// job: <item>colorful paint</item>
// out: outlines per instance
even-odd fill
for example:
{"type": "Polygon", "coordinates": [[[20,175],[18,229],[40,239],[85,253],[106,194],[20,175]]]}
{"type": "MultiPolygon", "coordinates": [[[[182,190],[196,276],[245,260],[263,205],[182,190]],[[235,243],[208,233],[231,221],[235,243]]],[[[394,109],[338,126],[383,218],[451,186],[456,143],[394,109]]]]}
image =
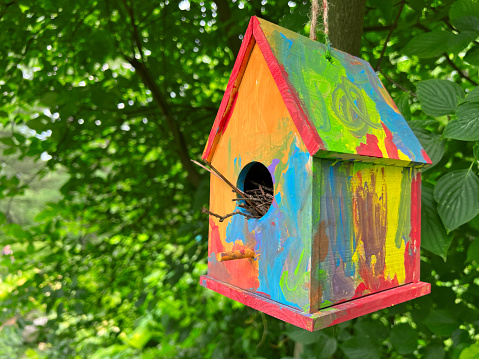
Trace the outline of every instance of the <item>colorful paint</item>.
{"type": "Polygon", "coordinates": [[[319,296],[322,308],[342,302],[402,285],[407,283],[406,269],[415,270],[406,264],[413,260],[420,253],[406,250],[406,244],[411,241],[411,208],[418,204],[411,202],[411,191],[413,180],[418,176],[416,168],[385,166],[355,162],[335,162],[319,159],[313,164],[321,167],[321,180],[313,187],[320,192],[320,218],[316,234],[319,238],[320,258],[320,281],[319,296]]]}
{"type": "MultiPolygon", "coordinates": [[[[209,216],[209,237],[208,275],[201,278],[201,284],[247,305],[309,330],[315,330],[429,293],[430,285],[419,282],[420,214],[420,174],[416,168],[431,162],[369,65],[362,60],[333,49],[331,63],[324,58],[325,46],[254,17],[247,31],[203,156],[228,179],[239,186],[252,162],[259,162],[269,170],[274,188],[274,199],[267,213],[261,218],[250,219],[237,215],[220,222],[217,218],[209,216]]],[[[236,196],[224,182],[212,175],[210,190],[210,211],[224,215],[238,210],[236,196]]]]}

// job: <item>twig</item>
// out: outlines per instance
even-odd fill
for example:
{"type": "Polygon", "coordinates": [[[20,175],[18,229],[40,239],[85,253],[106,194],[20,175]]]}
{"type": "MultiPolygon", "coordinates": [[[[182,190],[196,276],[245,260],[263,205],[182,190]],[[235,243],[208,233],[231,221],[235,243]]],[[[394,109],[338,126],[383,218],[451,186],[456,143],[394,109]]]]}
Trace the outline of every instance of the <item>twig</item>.
{"type": "Polygon", "coordinates": [[[256,349],[259,349],[263,344],[266,338],[266,337],[268,330],[266,318],[264,313],[262,311],[261,314],[263,325],[263,333],[262,337],[260,341],[256,347],[256,349]]]}
{"type": "Polygon", "coordinates": [[[387,36],[384,44],[379,58],[375,68],[375,72],[380,70],[380,66],[382,59],[384,56],[386,48],[390,38],[391,37],[393,32],[396,27],[403,9],[406,2],[407,1],[403,0],[401,3],[398,13],[392,26],[391,27],[387,36]]]}
{"type": "Polygon", "coordinates": [[[197,165],[204,169],[215,176],[221,180],[222,180],[222,178],[216,174],[216,173],[209,169],[205,166],[204,166],[198,162],[192,159],[191,160],[192,162],[197,165]]]}
{"type": "Polygon", "coordinates": [[[254,218],[258,218],[257,217],[249,215],[240,211],[236,211],[228,214],[224,216],[219,215],[214,213],[203,207],[201,212],[204,213],[206,213],[215,217],[219,218],[219,222],[223,222],[226,219],[235,215],[241,215],[248,219],[254,218]]]}
{"type": "Polygon", "coordinates": [[[380,68],[380,73],[382,74],[385,79],[391,83],[405,92],[415,97],[417,97],[416,93],[415,93],[404,87],[385,74],[385,72],[381,69],[380,68]]]}
{"type": "MultiPolygon", "coordinates": [[[[256,205],[249,201],[249,200],[246,195],[235,186],[215,168],[212,164],[205,160],[204,162],[219,176],[220,176],[223,181],[227,184],[241,197],[254,209],[256,209],[256,205]]],[[[264,214],[259,211],[257,212],[263,215],[264,214]]]]}
{"type": "Polygon", "coordinates": [[[475,86],[478,86],[478,83],[477,83],[473,80],[464,72],[450,59],[447,53],[444,53],[446,60],[453,69],[456,70],[461,77],[468,81],[475,86]]]}

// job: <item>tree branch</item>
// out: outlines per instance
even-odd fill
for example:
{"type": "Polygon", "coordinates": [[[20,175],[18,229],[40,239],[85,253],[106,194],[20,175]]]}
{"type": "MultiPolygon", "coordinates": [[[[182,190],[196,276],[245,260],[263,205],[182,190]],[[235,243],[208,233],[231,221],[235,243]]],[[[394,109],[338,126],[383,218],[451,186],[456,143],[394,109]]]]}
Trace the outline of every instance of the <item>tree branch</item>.
{"type": "Polygon", "coordinates": [[[468,75],[468,74],[461,70],[449,57],[447,53],[444,53],[445,58],[448,63],[453,69],[457,71],[460,76],[475,86],[478,86],[478,83],[471,79],[468,75]]]}
{"type": "Polygon", "coordinates": [[[403,0],[400,5],[400,7],[397,15],[391,27],[387,36],[384,44],[379,58],[375,68],[375,71],[379,71],[382,59],[384,56],[386,48],[390,38],[391,37],[394,30],[397,26],[397,24],[403,9],[406,2],[407,1],[403,0]]]}
{"type": "Polygon", "coordinates": [[[137,26],[135,22],[133,8],[127,4],[126,0],[123,1],[129,16],[132,28],[133,40],[134,44],[140,55],[141,61],[133,57],[126,59],[135,69],[146,87],[151,91],[153,99],[158,106],[161,113],[164,117],[168,127],[173,137],[173,141],[183,167],[187,173],[189,181],[196,187],[198,187],[200,182],[201,177],[191,162],[185,139],[182,132],[180,130],[177,122],[171,113],[162,93],[159,87],[154,80],[144,58],[141,43],[141,38],[139,35],[137,26]]]}

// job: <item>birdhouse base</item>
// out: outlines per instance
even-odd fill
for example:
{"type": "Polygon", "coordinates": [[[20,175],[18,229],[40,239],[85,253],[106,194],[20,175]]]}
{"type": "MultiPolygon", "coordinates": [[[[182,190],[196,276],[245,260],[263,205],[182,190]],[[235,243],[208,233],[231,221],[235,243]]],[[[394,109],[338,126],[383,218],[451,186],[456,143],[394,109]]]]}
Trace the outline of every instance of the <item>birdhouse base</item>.
{"type": "Polygon", "coordinates": [[[207,276],[200,276],[200,284],[204,287],[210,289],[229,298],[281,320],[310,331],[314,331],[344,322],[360,316],[368,314],[430,293],[431,284],[423,282],[411,283],[387,290],[375,293],[335,305],[310,314],[268,299],[264,297],[230,285],[207,276]]]}

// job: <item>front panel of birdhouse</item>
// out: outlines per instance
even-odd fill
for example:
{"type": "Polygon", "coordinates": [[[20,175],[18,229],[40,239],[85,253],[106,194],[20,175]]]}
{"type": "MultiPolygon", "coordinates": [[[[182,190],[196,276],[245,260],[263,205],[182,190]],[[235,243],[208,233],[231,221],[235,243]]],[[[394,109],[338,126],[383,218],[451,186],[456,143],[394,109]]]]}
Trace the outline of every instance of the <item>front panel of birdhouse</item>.
{"type": "Polygon", "coordinates": [[[319,213],[316,218],[315,246],[319,247],[319,296],[321,309],[344,301],[389,289],[418,280],[419,276],[419,224],[420,218],[419,203],[420,176],[417,169],[348,161],[336,161],[314,158],[315,179],[313,191],[315,195],[314,201],[319,203],[319,213]]]}
{"type": "MultiPolygon", "coordinates": [[[[221,173],[241,188],[241,174],[253,162],[261,163],[267,168],[274,184],[274,200],[269,210],[262,218],[248,220],[238,215],[229,218],[222,222],[211,216],[209,220],[209,242],[208,275],[212,278],[270,299],[308,312],[310,303],[311,212],[312,202],[312,158],[307,151],[293,123],[260,51],[255,47],[248,62],[228,124],[218,143],[211,163],[221,173]],[[253,259],[246,259],[218,262],[215,256],[221,252],[253,248],[257,256],[253,259]]],[[[216,213],[227,214],[239,209],[233,199],[237,197],[226,184],[215,176],[211,176],[210,199],[210,210],[216,213]]]]}

